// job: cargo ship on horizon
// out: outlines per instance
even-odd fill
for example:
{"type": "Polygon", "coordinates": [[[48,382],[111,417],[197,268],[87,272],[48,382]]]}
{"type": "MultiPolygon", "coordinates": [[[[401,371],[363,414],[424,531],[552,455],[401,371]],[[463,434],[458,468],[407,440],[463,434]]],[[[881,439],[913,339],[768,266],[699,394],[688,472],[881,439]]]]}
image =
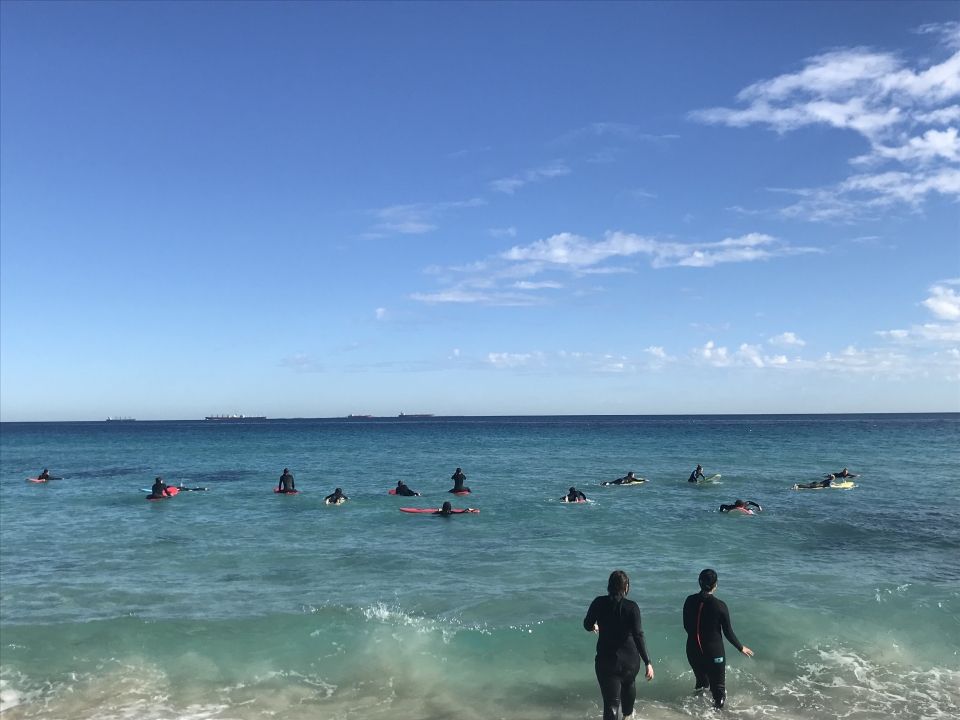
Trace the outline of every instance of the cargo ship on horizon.
{"type": "Polygon", "coordinates": [[[431,418],[436,416],[431,413],[425,413],[405,414],[404,412],[400,412],[397,418],[431,418]]]}

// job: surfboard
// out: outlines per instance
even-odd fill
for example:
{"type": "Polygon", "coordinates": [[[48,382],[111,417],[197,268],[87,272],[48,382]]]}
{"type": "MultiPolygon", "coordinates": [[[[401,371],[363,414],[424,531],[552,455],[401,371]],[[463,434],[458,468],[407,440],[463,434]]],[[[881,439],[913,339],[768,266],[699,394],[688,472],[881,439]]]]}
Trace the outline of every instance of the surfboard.
{"type": "Polygon", "coordinates": [[[719,484],[722,477],[722,474],[716,474],[714,475],[703,479],[696,482],[695,484],[699,485],[712,484],[719,484]]]}
{"type": "Polygon", "coordinates": [[[339,505],[343,504],[347,501],[347,497],[343,497],[338,500],[334,501],[327,499],[324,500],[324,503],[328,505],[339,505]]]}
{"type": "Polygon", "coordinates": [[[797,490],[812,490],[835,489],[851,489],[857,487],[857,486],[853,481],[847,481],[839,483],[834,482],[831,486],[825,487],[817,487],[811,488],[799,487],[798,485],[794,485],[792,489],[797,490]]]}
{"type": "Polygon", "coordinates": [[[292,495],[299,494],[299,490],[295,490],[283,491],[277,488],[273,488],[273,492],[277,494],[292,495]]]}
{"type": "MultiPolygon", "coordinates": [[[[393,489],[388,490],[388,494],[391,495],[396,496],[397,492],[395,488],[393,489]]],[[[420,493],[415,492],[413,496],[419,496],[422,494],[420,493]]]]}
{"type": "MultiPolygon", "coordinates": [[[[399,508],[401,512],[416,514],[423,514],[440,515],[439,509],[433,508],[399,508]]],[[[450,514],[479,513],[479,509],[452,509],[450,514]]]]}
{"type": "Polygon", "coordinates": [[[464,490],[458,491],[450,490],[449,492],[455,495],[459,496],[463,496],[471,494],[471,490],[464,490]]]}

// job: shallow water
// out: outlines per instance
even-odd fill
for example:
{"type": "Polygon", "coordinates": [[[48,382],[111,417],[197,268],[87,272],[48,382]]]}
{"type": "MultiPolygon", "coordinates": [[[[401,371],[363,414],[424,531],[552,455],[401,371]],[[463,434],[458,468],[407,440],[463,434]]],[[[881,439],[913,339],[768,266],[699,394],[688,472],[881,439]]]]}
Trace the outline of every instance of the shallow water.
{"type": "Polygon", "coordinates": [[[639,718],[710,717],[706,700],[691,695],[693,680],[685,661],[680,609],[702,567],[715,566],[740,639],[755,650],[756,658],[731,657],[728,670],[729,714],[740,717],[954,718],[960,706],[960,488],[960,415],[871,415],[867,416],[603,417],[281,421],[234,425],[198,422],[3,424],[0,429],[0,707],[5,718],[392,718],[599,718],[599,694],[592,671],[594,637],[579,625],[587,606],[615,567],[629,572],[657,673],[654,683],[640,683],[639,718]],[[448,498],[449,474],[462,465],[475,494],[453,504],[479,507],[482,513],[447,519],[398,513],[400,506],[437,506],[448,498]],[[789,487],[845,465],[862,474],[855,489],[796,492],[789,487]],[[211,490],[148,503],[141,491],[156,474],[211,490]],[[716,507],[737,497],[759,501],[766,510],[756,517],[721,516],[716,507]],[[276,496],[271,490],[284,465],[295,473],[300,496],[276,496]],[[651,481],[636,487],[597,487],[631,469],[651,481]],[[685,481],[697,461],[721,483],[697,487],[685,481]],[[569,506],[556,501],[573,484],[596,502],[569,506]],[[23,481],[44,466],[67,479],[37,486],[23,481]],[[398,499],[385,493],[400,478],[425,495],[398,499]],[[342,507],[324,506],[321,499],[339,485],[352,499],[342,507]]]}

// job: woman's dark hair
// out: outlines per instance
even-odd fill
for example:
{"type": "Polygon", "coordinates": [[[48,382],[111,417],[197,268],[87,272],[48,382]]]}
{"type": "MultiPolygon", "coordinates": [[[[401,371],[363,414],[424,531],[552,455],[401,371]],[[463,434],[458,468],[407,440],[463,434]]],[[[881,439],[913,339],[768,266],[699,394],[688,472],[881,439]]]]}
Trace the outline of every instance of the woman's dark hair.
{"type": "Polygon", "coordinates": [[[607,589],[609,596],[615,600],[620,600],[628,594],[630,585],[629,579],[626,573],[621,570],[615,570],[609,577],[607,589]]]}
{"type": "Polygon", "coordinates": [[[708,592],[716,586],[718,580],[718,576],[715,570],[707,568],[700,573],[698,580],[700,587],[703,592],[708,592]]]}

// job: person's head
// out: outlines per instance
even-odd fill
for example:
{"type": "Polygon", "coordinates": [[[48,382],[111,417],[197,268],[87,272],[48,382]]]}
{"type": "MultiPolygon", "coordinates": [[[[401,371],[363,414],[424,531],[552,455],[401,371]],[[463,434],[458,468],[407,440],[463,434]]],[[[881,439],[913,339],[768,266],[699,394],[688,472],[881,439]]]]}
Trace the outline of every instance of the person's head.
{"type": "Polygon", "coordinates": [[[569,494],[574,494],[577,492],[575,487],[571,486],[569,489],[569,494]]]}
{"type": "Polygon", "coordinates": [[[338,487],[336,487],[334,493],[337,495],[342,495],[342,489],[338,487]]]}
{"type": "Polygon", "coordinates": [[[736,499],[734,505],[739,508],[744,506],[745,505],[744,501],[740,499],[736,499]]]}
{"type": "Polygon", "coordinates": [[[848,470],[845,466],[841,471],[842,474],[846,474],[848,471],[848,470]]]}
{"type": "Polygon", "coordinates": [[[837,478],[836,477],[834,474],[833,474],[829,474],[826,479],[831,481],[837,478]]]}
{"type": "Polygon", "coordinates": [[[633,478],[635,474],[634,471],[628,471],[627,476],[629,478],[633,478]]]}
{"type": "Polygon", "coordinates": [[[710,592],[716,588],[718,580],[717,574],[715,570],[707,568],[702,571],[699,576],[698,582],[702,592],[710,592]]]}
{"type": "Polygon", "coordinates": [[[400,480],[398,480],[397,485],[397,487],[401,487],[405,485],[404,481],[400,480]]]}
{"type": "Polygon", "coordinates": [[[463,470],[459,467],[457,467],[455,471],[457,473],[463,472],[461,471],[463,470]]]}
{"type": "Polygon", "coordinates": [[[44,467],[42,472],[45,473],[47,473],[48,472],[48,468],[44,467]]]}
{"type": "Polygon", "coordinates": [[[696,467],[697,470],[701,470],[702,468],[702,467],[699,463],[696,467]]]}
{"type": "Polygon", "coordinates": [[[608,580],[607,590],[610,597],[616,600],[620,600],[628,594],[630,587],[630,582],[626,573],[621,570],[614,570],[611,574],[608,580]]]}
{"type": "Polygon", "coordinates": [[[155,479],[155,483],[162,483],[163,481],[162,477],[158,476],[155,479]]]}
{"type": "Polygon", "coordinates": [[[285,467],[283,470],[283,474],[289,474],[289,469],[285,467]]]}
{"type": "Polygon", "coordinates": [[[445,501],[442,505],[441,512],[448,514],[452,512],[452,505],[450,501],[445,501]]]}

